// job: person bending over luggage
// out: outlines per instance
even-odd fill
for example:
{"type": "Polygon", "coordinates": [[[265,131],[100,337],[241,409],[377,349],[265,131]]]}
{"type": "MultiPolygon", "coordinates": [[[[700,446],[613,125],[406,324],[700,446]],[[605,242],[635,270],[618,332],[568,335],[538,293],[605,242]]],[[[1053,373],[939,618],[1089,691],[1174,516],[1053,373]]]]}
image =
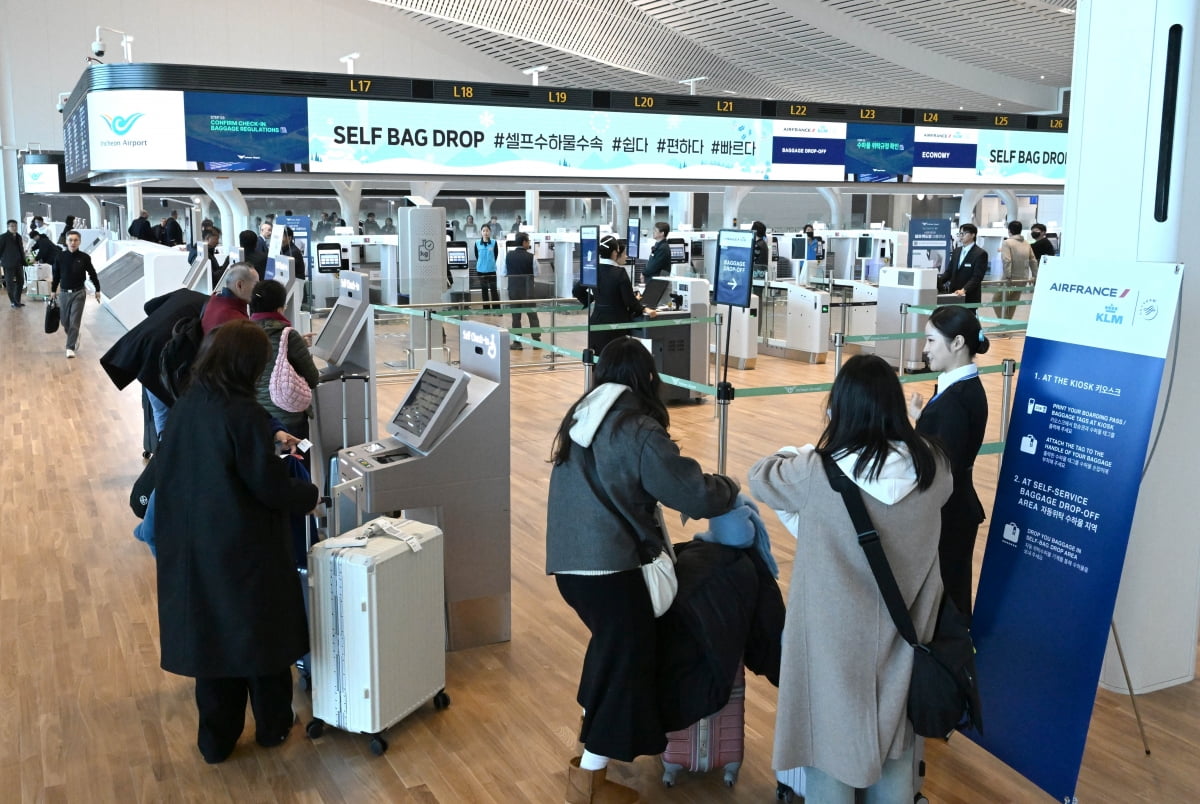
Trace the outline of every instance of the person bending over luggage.
{"type": "Polygon", "coordinates": [[[283,462],[275,456],[269,416],[255,400],[255,384],[271,354],[270,340],[257,324],[245,320],[227,322],[205,338],[193,368],[191,384],[172,409],[155,462],[158,609],[163,670],[194,679],[198,717],[197,746],[208,764],[220,763],[233,752],[243,730],[247,696],[256,721],[256,742],[267,748],[285,741],[293,725],[291,665],[309,650],[304,606],[293,560],[288,515],[313,511],[319,496],[315,485],[290,478],[283,462]]]}
{"type": "Polygon", "coordinates": [[[553,447],[547,523],[547,574],[554,574],[562,598],[572,607],[591,633],[576,700],[585,710],[580,736],[586,750],[569,764],[566,802],[637,802],[637,792],[606,780],[605,769],[610,758],[628,762],[641,755],[662,753],[667,743],[656,700],[656,627],[651,601],[640,567],[664,550],[664,537],[655,516],[659,503],[695,518],[710,518],[727,512],[734,506],[740,486],[730,477],[704,473],[696,461],[682,456],[668,433],[669,415],[659,395],[661,382],[652,356],[638,341],[622,336],[603,349],[594,373],[595,388],[574,403],[561,422],[553,447]]]}
{"type": "Polygon", "coordinates": [[[942,508],[954,485],[948,461],[938,448],[914,431],[906,414],[904,396],[893,369],[878,355],[858,355],[845,362],[830,391],[828,421],[816,446],[786,447],[756,463],[749,474],[752,493],[777,512],[798,540],[784,627],[773,763],[776,769],[806,768],[806,804],[855,801],[854,789],[866,789],[863,801],[884,804],[913,800],[915,735],[906,713],[914,654],[894,626],[840,494],[831,487],[821,456],[830,456],[859,489],[921,640],[931,639],[943,592],[937,552],[942,508]]]}
{"type": "Polygon", "coordinates": [[[281,336],[292,324],[283,314],[286,302],[286,289],[282,284],[274,280],[259,281],[254,287],[249,304],[250,318],[265,331],[271,342],[271,353],[266,366],[256,382],[256,396],[259,404],[280,423],[287,432],[300,438],[307,438],[309,432],[308,411],[290,412],[282,409],[271,400],[270,381],[279,349],[284,347],[287,360],[310,388],[315,389],[319,378],[319,373],[310,353],[305,337],[293,329],[289,332],[286,345],[281,343],[281,336]]]}

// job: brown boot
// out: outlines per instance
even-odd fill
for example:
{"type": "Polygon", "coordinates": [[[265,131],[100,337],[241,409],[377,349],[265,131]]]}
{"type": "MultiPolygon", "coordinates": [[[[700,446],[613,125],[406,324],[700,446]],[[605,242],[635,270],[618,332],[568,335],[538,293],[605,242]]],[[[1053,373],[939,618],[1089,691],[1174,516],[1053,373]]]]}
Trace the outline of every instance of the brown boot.
{"type": "Polygon", "coordinates": [[[565,804],[638,804],[641,800],[637,791],[629,787],[607,780],[606,769],[591,771],[579,768],[580,756],[570,760],[568,771],[568,781],[565,804]]]}

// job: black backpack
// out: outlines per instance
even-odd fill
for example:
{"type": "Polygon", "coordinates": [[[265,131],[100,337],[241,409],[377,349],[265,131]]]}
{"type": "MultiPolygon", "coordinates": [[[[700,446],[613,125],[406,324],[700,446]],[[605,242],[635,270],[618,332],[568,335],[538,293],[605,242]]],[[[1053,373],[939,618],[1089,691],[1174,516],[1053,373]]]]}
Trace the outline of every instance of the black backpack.
{"type": "Polygon", "coordinates": [[[182,318],[173,325],[171,337],[163,347],[159,355],[159,376],[162,387],[166,394],[162,401],[170,408],[176,402],[186,388],[190,375],[190,371],[204,337],[202,326],[202,312],[200,316],[182,318]]]}

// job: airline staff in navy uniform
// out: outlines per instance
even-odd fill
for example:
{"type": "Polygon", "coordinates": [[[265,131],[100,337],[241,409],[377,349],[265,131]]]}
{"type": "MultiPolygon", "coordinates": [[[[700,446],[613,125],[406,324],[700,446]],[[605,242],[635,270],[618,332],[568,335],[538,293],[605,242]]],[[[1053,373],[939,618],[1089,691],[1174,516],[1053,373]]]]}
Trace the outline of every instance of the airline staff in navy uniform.
{"type": "Polygon", "coordinates": [[[972,562],[978,527],[985,517],[984,509],[973,486],[973,465],[983,441],[988,417],[988,401],[974,362],[974,355],[988,352],[990,345],[973,310],[953,305],[939,307],[931,314],[926,327],[925,357],[931,370],[939,372],[935,395],[922,407],[922,395],[913,392],[909,401],[909,412],[916,420],[917,433],[938,439],[950,460],[954,483],[953,493],[942,509],[939,559],[945,590],[961,613],[970,620],[972,604],[972,562]]]}
{"type": "Polygon", "coordinates": [[[961,244],[953,250],[944,273],[938,277],[939,288],[945,293],[953,293],[964,297],[963,302],[968,303],[981,303],[981,284],[988,270],[988,256],[986,251],[974,243],[979,232],[975,225],[967,223],[960,226],[959,235],[961,244]]]}
{"type": "MultiPolygon", "coordinates": [[[[508,292],[511,301],[522,301],[534,298],[534,260],[530,248],[530,239],[528,233],[520,232],[515,235],[515,248],[508,252],[505,259],[505,267],[508,278],[508,292]]],[[[527,314],[530,327],[535,328],[541,327],[537,312],[532,311],[527,314]]],[[[511,326],[515,329],[521,327],[521,313],[513,312],[511,326]]],[[[525,344],[513,340],[509,347],[514,350],[522,350],[525,344]]],[[[537,341],[541,340],[541,333],[533,333],[532,338],[537,341]]]]}
{"type": "Polygon", "coordinates": [[[658,276],[669,276],[671,272],[670,248],[667,241],[670,229],[668,222],[655,222],[652,234],[654,242],[643,272],[643,278],[647,281],[658,276]]]}
{"type": "MultiPolygon", "coordinates": [[[[576,284],[574,295],[584,305],[593,302],[589,318],[589,324],[606,324],[629,323],[639,316],[656,317],[657,311],[643,306],[634,291],[625,262],[627,257],[626,242],[608,234],[601,239],[598,246],[599,255],[596,286],[594,290],[576,284]]],[[[596,331],[590,329],[588,337],[588,347],[599,355],[609,342],[630,335],[629,330],[596,331]]]]}

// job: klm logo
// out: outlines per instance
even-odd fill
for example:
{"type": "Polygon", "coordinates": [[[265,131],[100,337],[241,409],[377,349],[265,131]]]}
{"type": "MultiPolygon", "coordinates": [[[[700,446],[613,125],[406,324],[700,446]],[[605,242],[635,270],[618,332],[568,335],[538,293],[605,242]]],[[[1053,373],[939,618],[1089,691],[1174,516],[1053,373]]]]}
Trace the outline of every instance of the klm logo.
{"type": "Polygon", "coordinates": [[[119,116],[101,115],[114,135],[122,137],[129,133],[138,120],[145,115],[142,113],[138,112],[125,117],[119,116]]]}
{"type": "Polygon", "coordinates": [[[1123,315],[1117,315],[1118,307],[1110,304],[1105,307],[1103,312],[1096,313],[1096,322],[1119,325],[1123,323],[1123,315]]]}

